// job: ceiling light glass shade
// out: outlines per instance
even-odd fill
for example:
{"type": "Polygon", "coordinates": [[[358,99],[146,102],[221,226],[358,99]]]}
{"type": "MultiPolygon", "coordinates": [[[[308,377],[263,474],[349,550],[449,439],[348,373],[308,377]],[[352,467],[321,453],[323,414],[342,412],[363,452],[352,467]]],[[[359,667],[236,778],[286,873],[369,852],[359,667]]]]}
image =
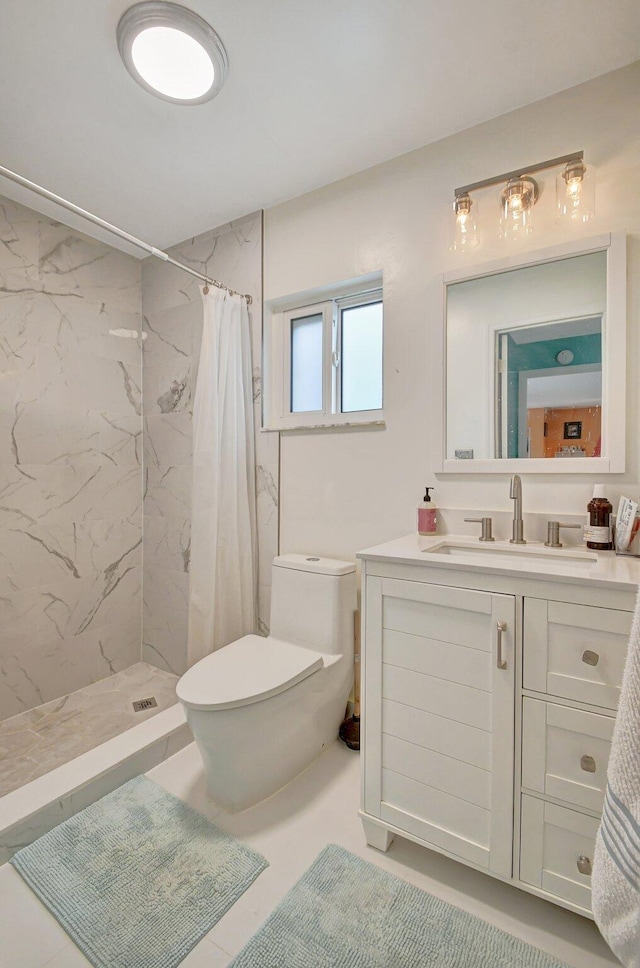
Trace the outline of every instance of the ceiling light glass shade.
{"type": "Polygon", "coordinates": [[[453,230],[453,238],[448,250],[462,252],[471,250],[477,247],[479,242],[477,232],[477,225],[476,214],[474,210],[474,204],[468,193],[456,197],[453,204],[455,219],[453,230]]]}
{"type": "Polygon", "coordinates": [[[511,178],[506,187],[501,193],[500,237],[508,241],[517,241],[527,237],[532,232],[533,222],[532,217],[533,207],[538,197],[538,187],[536,181],[531,177],[511,178]]]}
{"type": "Polygon", "coordinates": [[[593,166],[587,165],[582,161],[574,161],[568,163],[556,179],[556,204],[557,208],[556,221],[560,223],[565,222],[577,224],[583,224],[595,216],[595,179],[593,166]]]}
{"type": "Polygon", "coordinates": [[[225,80],[228,68],[228,59],[222,42],[212,27],[192,11],[175,3],[147,0],[130,7],[119,21],[117,32],[118,49],[124,63],[132,77],[150,93],[174,103],[192,105],[203,103],[214,97],[220,90],[225,80]]]}

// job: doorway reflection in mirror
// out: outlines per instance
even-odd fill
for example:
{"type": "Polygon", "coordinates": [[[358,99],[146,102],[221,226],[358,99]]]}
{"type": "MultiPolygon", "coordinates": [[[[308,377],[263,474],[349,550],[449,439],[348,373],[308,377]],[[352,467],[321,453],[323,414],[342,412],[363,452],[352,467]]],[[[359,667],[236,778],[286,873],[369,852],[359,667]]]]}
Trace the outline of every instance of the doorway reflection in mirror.
{"type": "Polygon", "coordinates": [[[599,314],[588,317],[550,322],[507,330],[499,330],[496,334],[496,375],[497,393],[496,452],[499,457],[537,458],[600,457],[602,418],[602,318],[599,314]]]}

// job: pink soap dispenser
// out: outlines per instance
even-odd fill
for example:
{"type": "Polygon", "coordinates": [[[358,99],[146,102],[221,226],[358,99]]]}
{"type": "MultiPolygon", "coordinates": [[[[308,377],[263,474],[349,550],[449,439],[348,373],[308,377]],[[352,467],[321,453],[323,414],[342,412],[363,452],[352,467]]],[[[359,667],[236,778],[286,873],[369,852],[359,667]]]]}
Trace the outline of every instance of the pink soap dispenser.
{"type": "Polygon", "coordinates": [[[437,525],[435,504],[432,500],[429,492],[435,488],[427,487],[425,491],[425,496],[423,501],[418,504],[417,511],[417,530],[419,535],[432,535],[436,533],[437,525]]]}

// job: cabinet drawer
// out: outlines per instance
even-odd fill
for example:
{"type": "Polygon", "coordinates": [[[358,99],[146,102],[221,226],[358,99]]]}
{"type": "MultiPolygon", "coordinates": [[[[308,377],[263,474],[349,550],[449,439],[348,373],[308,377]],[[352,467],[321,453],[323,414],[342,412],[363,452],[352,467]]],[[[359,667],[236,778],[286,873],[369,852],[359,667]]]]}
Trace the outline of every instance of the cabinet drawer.
{"type": "Polygon", "coordinates": [[[587,913],[591,913],[591,867],[595,842],[599,821],[573,810],[525,795],[522,798],[521,827],[520,880],[576,905],[587,913]]]}
{"type": "Polygon", "coordinates": [[[584,702],[613,710],[617,707],[633,613],[624,611],[558,602],[550,602],[526,598],[524,605],[524,685],[527,689],[584,702]]]}
{"type": "Polygon", "coordinates": [[[611,717],[525,697],[523,701],[522,774],[522,785],[530,790],[566,801],[577,806],[596,811],[601,811],[606,785],[607,766],[615,719],[611,717]]]}

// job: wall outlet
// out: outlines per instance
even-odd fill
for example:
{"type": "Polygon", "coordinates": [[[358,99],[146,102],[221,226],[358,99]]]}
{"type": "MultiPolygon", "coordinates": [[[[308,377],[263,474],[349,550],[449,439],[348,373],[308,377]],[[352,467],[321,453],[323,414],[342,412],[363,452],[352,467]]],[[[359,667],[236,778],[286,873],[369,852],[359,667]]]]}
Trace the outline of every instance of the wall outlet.
{"type": "Polygon", "coordinates": [[[455,459],[473,459],[474,455],[473,449],[455,449],[455,459]]]}

